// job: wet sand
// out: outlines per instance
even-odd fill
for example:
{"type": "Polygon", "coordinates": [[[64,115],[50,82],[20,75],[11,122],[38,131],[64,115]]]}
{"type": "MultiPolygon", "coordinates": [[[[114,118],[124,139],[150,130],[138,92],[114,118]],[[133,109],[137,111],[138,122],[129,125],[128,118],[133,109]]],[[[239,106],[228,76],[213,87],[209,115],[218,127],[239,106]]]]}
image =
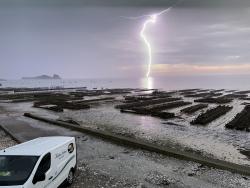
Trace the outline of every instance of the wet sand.
{"type": "MultiPolygon", "coordinates": [[[[76,176],[76,180],[72,187],[79,188],[83,187],[92,188],[96,188],[125,187],[129,188],[146,187],[180,187],[184,188],[189,187],[195,188],[196,187],[242,187],[247,188],[250,184],[250,177],[232,173],[227,171],[219,170],[201,165],[197,163],[180,160],[167,156],[128,147],[117,145],[90,135],[75,133],[65,129],[38,121],[30,119],[20,118],[16,117],[15,121],[12,116],[13,125],[17,124],[24,126],[30,126],[37,129],[37,131],[43,134],[42,136],[52,135],[50,134],[61,135],[76,136],[78,149],[78,170],[76,176]]],[[[31,135],[36,131],[34,129],[32,133],[27,133],[27,138],[30,139],[31,135]]],[[[6,121],[10,127],[11,125],[10,121],[6,121]]],[[[25,139],[25,135],[23,133],[23,139],[25,139]]],[[[4,124],[2,120],[0,124],[4,124]]]]}
{"type": "MultiPolygon", "coordinates": [[[[234,107],[231,111],[205,126],[196,126],[190,125],[190,122],[203,112],[218,105],[208,103],[207,109],[201,109],[190,115],[181,112],[181,110],[189,106],[178,107],[167,111],[175,114],[179,118],[169,119],[162,119],[146,115],[142,115],[121,113],[115,106],[122,103],[124,94],[111,94],[116,100],[106,101],[90,101],[90,109],[75,110],[67,109],[62,112],[57,112],[33,107],[33,99],[29,102],[5,103],[1,103],[0,106],[5,110],[0,112],[0,120],[7,117],[25,121],[29,123],[35,128],[45,127],[45,131],[52,129],[58,129],[50,125],[23,117],[23,112],[29,112],[55,119],[72,119],[78,122],[82,126],[109,131],[114,133],[136,138],[144,139],[153,143],[162,145],[166,144],[179,149],[184,149],[199,152],[203,155],[210,155],[216,158],[220,158],[241,164],[249,165],[249,159],[244,155],[240,153],[240,148],[248,149],[249,145],[249,133],[243,131],[229,130],[225,129],[224,124],[228,122],[239,112],[244,108],[241,101],[237,99],[228,104],[234,107]]],[[[140,186],[153,187],[161,187],[169,183],[173,187],[200,187],[199,184],[203,187],[249,187],[249,177],[230,173],[230,172],[213,169],[206,167],[200,166],[196,163],[179,160],[161,155],[120,146],[87,135],[78,138],[78,143],[81,157],[77,182],[74,187],[94,187],[93,184],[97,187],[136,187],[140,186]]],[[[84,96],[83,100],[99,99],[107,96],[101,93],[100,95],[88,96],[84,96]]],[[[193,102],[196,98],[182,96],[182,100],[192,102],[191,106],[198,103],[193,102]]],[[[170,97],[180,97],[179,93],[173,92],[170,97]]],[[[70,134],[64,131],[64,135],[70,134]]],[[[133,95],[136,93],[132,93],[128,95],[133,95]]]]}

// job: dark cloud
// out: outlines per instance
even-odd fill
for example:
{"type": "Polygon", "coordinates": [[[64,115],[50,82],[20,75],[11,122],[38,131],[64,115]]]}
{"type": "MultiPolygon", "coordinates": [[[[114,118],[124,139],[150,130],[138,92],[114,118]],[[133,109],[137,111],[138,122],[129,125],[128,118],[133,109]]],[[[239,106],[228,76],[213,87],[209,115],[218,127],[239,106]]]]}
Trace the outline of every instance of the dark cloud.
{"type": "Polygon", "coordinates": [[[166,6],[164,7],[170,6],[177,3],[177,2],[181,2],[181,3],[180,7],[191,8],[202,8],[231,7],[242,7],[250,5],[248,0],[1,0],[1,3],[0,1],[1,6],[118,6],[122,7],[126,6],[133,7],[137,6],[142,7],[161,7],[166,6]]]}
{"type": "MultiPolygon", "coordinates": [[[[1,66],[0,73],[1,77],[18,78],[25,76],[47,73],[51,74],[56,73],[61,74],[65,77],[87,77],[130,76],[130,72],[120,71],[119,67],[133,66],[138,67],[145,65],[147,56],[145,47],[140,38],[139,33],[144,19],[130,20],[122,18],[122,16],[140,16],[162,10],[175,3],[174,0],[165,1],[127,0],[82,0],[53,0],[1,0],[0,5],[0,62],[1,66]]],[[[148,28],[147,35],[152,42],[154,63],[163,64],[180,64],[221,65],[250,62],[250,56],[248,51],[250,44],[250,1],[242,0],[209,0],[205,1],[197,0],[184,0],[168,13],[160,16],[156,23],[148,28]]],[[[134,72],[142,71],[137,68],[134,72]]]]}
{"type": "Polygon", "coordinates": [[[156,1],[148,0],[1,0],[1,5],[10,6],[17,6],[15,5],[22,6],[123,6],[121,7],[128,6],[151,6],[149,7],[156,6],[169,6],[175,3],[177,1],[175,0],[154,0],[156,1]]]}

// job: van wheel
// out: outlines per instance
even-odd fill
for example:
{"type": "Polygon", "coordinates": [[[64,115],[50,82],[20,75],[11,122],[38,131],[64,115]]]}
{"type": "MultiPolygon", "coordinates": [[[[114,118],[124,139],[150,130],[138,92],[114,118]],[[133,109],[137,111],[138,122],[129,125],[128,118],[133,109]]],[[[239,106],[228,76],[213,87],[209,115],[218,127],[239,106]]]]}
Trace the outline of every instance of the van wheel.
{"type": "Polygon", "coordinates": [[[74,180],[74,173],[72,169],[71,169],[66,180],[67,185],[72,185],[74,180]]]}

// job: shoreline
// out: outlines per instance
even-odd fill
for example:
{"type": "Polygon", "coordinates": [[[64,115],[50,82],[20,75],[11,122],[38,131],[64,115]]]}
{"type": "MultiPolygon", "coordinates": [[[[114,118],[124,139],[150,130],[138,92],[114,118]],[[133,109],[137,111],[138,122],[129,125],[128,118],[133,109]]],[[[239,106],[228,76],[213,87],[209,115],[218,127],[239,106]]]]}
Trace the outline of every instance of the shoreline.
{"type": "MultiPolygon", "coordinates": [[[[206,147],[209,143],[213,144],[213,141],[206,137],[202,138],[200,136],[210,134],[217,137],[217,131],[222,132],[222,135],[233,133],[235,136],[240,135],[239,139],[228,140],[230,141],[236,140],[236,144],[242,145],[240,141],[248,134],[244,131],[231,131],[226,129],[222,126],[231,120],[244,107],[238,99],[234,99],[237,103],[233,102],[224,105],[235,106],[233,110],[224,115],[220,118],[216,117],[217,118],[207,125],[200,127],[200,125],[191,125],[192,121],[202,113],[206,112],[221,104],[213,104],[207,103],[206,107],[188,115],[181,110],[198,103],[193,103],[193,99],[189,97],[183,97],[176,93],[179,91],[159,93],[159,98],[166,97],[166,99],[153,99],[150,103],[145,100],[145,105],[150,105],[148,109],[144,113],[144,107],[139,107],[140,111],[138,114],[120,113],[116,106],[124,103],[122,96],[127,96],[132,89],[112,89],[107,91],[115,92],[113,95],[105,93],[99,90],[92,91],[88,90],[66,91],[69,94],[60,94],[65,91],[60,91],[45,93],[31,93],[8,95],[4,94],[4,97],[9,100],[5,104],[6,107],[16,108],[15,105],[16,103],[21,116],[27,111],[34,112],[49,117],[62,119],[70,119],[85,127],[97,129],[117,134],[122,134],[141,139],[145,139],[152,142],[159,142],[159,144],[174,147],[180,147],[187,150],[200,152],[206,154],[213,154],[212,148],[206,147]],[[193,141],[190,144],[198,146],[192,147],[186,145],[180,134],[184,133],[184,129],[193,141]],[[173,100],[179,99],[181,103],[189,103],[181,107],[177,106],[173,100]],[[139,117],[144,117],[150,121],[147,124],[143,125],[139,117]],[[157,109],[158,113],[148,113],[147,111],[153,109],[157,109]],[[199,135],[200,139],[190,131],[196,131],[199,135]],[[169,139],[170,145],[164,142],[164,138],[169,139]],[[162,108],[168,108],[171,107],[171,109],[161,112],[162,108]],[[194,142],[201,142],[200,146],[205,146],[201,148],[194,142]],[[122,125],[119,121],[129,122],[122,125]],[[216,128],[216,124],[220,125],[220,129],[216,128]],[[160,134],[155,139],[154,134],[160,134]],[[169,131],[176,131],[171,135],[169,131]],[[32,95],[39,97],[37,100],[32,95]],[[155,105],[154,100],[160,105],[155,105]],[[70,101],[70,103],[66,103],[62,101],[70,101]],[[150,126],[150,130],[147,130],[147,126],[150,126]],[[58,100],[60,103],[53,103],[58,100]],[[151,133],[151,128],[155,133],[151,133]],[[155,123],[154,127],[150,125],[155,123]],[[33,107],[29,105],[33,103],[33,107]],[[227,117],[227,121],[223,120],[227,117]],[[166,132],[166,136],[162,135],[166,132]],[[171,140],[175,141],[172,144],[171,140]],[[225,129],[224,132],[221,128],[225,129]]],[[[180,92],[184,94],[192,92],[198,92],[202,93],[202,97],[206,97],[206,93],[210,95],[210,90],[204,90],[196,89],[191,91],[181,90],[180,92]]],[[[223,152],[223,156],[230,154],[227,150],[221,148],[223,152]]],[[[218,144],[213,149],[219,149],[222,145],[218,144]]],[[[139,92],[148,92],[148,91],[136,89],[139,92]]],[[[133,103],[129,97],[128,105],[133,103]]],[[[250,148],[244,147],[239,149],[248,150],[250,148]]],[[[228,144],[221,142],[226,148],[228,144]]],[[[216,90],[212,92],[222,92],[216,90]]],[[[152,95],[146,94],[145,97],[152,95]]],[[[125,100],[125,106],[128,104],[125,100]]],[[[228,136],[222,136],[228,139],[228,136]]],[[[137,100],[135,97],[131,99],[137,100]]],[[[230,155],[236,159],[234,155],[230,155]]],[[[3,97],[0,94],[0,99],[3,97]]],[[[213,156],[219,159],[218,156],[213,156]]],[[[230,146],[231,150],[234,148],[230,146]]],[[[133,112],[133,108],[130,110],[133,112]]],[[[230,157],[228,160],[231,161],[230,157]]]]}
{"type": "MultiPolygon", "coordinates": [[[[223,136],[229,131],[221,125],[219,129],[215,126],[217,122],[225,122],[223,117],[216,120],[212,121],[211,125],[202,126],[193,126],[186,123],[189,122],[202,112],[207,112],[205,111],[218,105],[216,104],[210,104],[203,106],[206,109],[200,109],[190,115],[180,111],[194,105],[195,98],[185,97],[181,97],[181,100],[192,102],[191,106],[175,107],[166,111],[173,113],[178,116],[171,119],[164,119],[146,115],[142,115],[122,113],[114,107],[117,105],[145,100],[156,100],[151,98],[152,96],[152,91],[136,89],[126,90],[121,89],[99,90],[79,90],[71,91],[66,90],[60,91],[52,91],[45,94],[41,94],[27,93],[23,94],[9,95],[3,94],[0,98],[9,100],[4,103],[0,103],[3,109],[0,119],[0,124],[5,124],[5,126],[14,126],[18,128],[16,132],[25,139],[30,139],[34,137],[51,134],[68,135],[74,135],[80,133],[73,132],[68,129],[63,129],[57,126],[24,117],[22,115],[26,112],[51,119],[59,119],[68,122],[77,123],[73,125],[79,129],[92,129],[99,131],[108,131],[110,135],[117,134],[122,136],[133,136],[129,141],[139,138],[142,139],[142,144],[146,141],[150,141],[151,146],[155,147],[159,145],[164,148],[164,138],[169,138],[169,134],[174,130],[178,134],[182,133],[189,134],[194,130],[201,134],[206,133],[208,136],[217,132],[223,136]],[[43,102],[44,98],[49,102],[59,100],[58,106],[65,101],[69,101],[79,105],[84,105],[89,104],[91,108],[78,110],[66,109],[62,112],[57,112],[49,109],[37,108],[32,105],[39,100],[43,102]],[[26,125],[28,123],[34,135],[32,136],[22,132],[21,127],[26,125]],[[17,101],[25,97],[30,102],[23,102],[17,101]],[[155,133],[162,134],[162,136],[152,137],[155,133]],[[16,118],[19,121],[25,121],[19,123],[11,120],[16,118]],[[130,101],[124,101],[124,96],[133,96],[126,98],[130,101]],[[120,122],[125,122],[130,121],[122,125],[120,122]],[[144,124],[135,124],[137,122],[144,124]],[[13,102],[10,100],[18,100],[13,102]]],[[[94,165],[83,152],[84,143],[88,143],[89,147],[93,149],[89,150],[91,157],[93,150],[98,150],[98,148],[93,148],[94,143],[101,138],[95,138],[89,135],[79,138],[81,158],[85,161],[84,164],[90,164],[94,165]],[[87,137],[95,142],[84,141],[87,137]]],[[[202,96],[210,94],[210,90],[198,90],[196,91],[189,90],[181,91],[161,92],[154,96],[153,98],[164,97],[176,98],[181,94],[190,95],[194,92],[203,93],[202,96]]],[[[109,142],[109,140],[102,139],[100,148],[102,153],[110,152],[110,147],[114,147],[115,143],[109,142]],[[109,144],[108,148],[104,149],[103,145],[109,144]]],[[[228,113],[232,117],[236,114],[241,111],[241,108],[235,107],[241,105],[237,98],[232,100],[237,101],[229,104],[234,105],[234,109],[228,113]]],[[[248,133],[243,131],[239,132],[234,130],[230,130],[230,134],[235,135],[242,135],[243,137],[239,137],[241,141],[248,133]]],[[[169,105],[158,106],[151,102],[150,105],[155,108],[147,108],[150,109],[156,109],[169,108],[169,105]]],[[[133,142],[128,146],[125,145],[116,147],[129,148],[134,151],[141,150],[133,146],[133,142]]],[[[207,142],[201,137],[196,137],[196,141],[202,141],[209,146],[214,143],[207,142]]],[[[186,161],[182,161],[166,156],[170,161],[178,160],[178,164],[190,162],[186,161]]],[[[126,163],[130,163],[131,156],[126,155],[126,163]]],[[[208,152],[218,149],[216,144],[214,148],[208,148],[208,152]]],[[[175,150],[186,145],[176,144],[175,150]]],[[[108,166],[113,169],[120,165],[121,161],[114,166],[108,166]]],[[[235,147],[225,148],[229,151],[234,151],[235,147]]],[[[147,152],[151,155],[161,155],[154,152],[147,152]]],[[[230,173],[222,169],[224,175],[230,173]]],[[[173,103],[166,100],[161,100],[166,103],[173,103]]],[[[114,160],[112,155],[110,159],[107,155],[108,160],[114,160]]],[[[190,152],[190,148],[186,147],[185,149],[190,152]]],[[[229,92],[220,90],[215,92],[229,92]]],[[[244,161],[247,165],[249,159],[244,161]]],[[[193,107],[188,111],[193,111],[193,107]]],[[[206,171],[210,171],[208,166],[206,171]]],[[[140,173],[140,178],[144,175],[140,173]]],[[[179,139],[183,137],[174,137],[179,139]]],[[[103,160],[101,157],[97,160],[103,160]]],[[[139,186],[138,182],[134,184],[139,186]]],[[[200,178],[199,174],[196,178],[200,178]]],[[[210,174],[207,178],[211,178],[210,174]]],[[[248,176],[246,181],[248,184],[248,176]]],[[[207,154],[200,152],[204,155],[207,154]]],[[[99,156],[93,156],[95,158],[99,156]]],[[[111,175],[114,175],[112,171],[111,175]]]]}
{"type": "MultiPolygon", "coordinates": [[[[35,115],[27,113],[23,116],[27,117],[41,121],[59,126],[76,131],[86,133],[112,141],[119,144],[126,145],[132,147],[148,150],[149,151],[167,155],[168,156],[172,156],[179,159],[194,161],[204,165],[220,169],[238,173],[250,176],[250,166],[236,165],[238,164],[231,163],[224,161],[207,157],[204,157],[200,155],[195,155],[197,154],[183,151],[174,150],[170,148],[165,148],[160,146],[154,145],[141,140],[137,140],[130,138],[125,137],[112,134],[98,130],[96,130],[80,127],[71,123],[61,122],[54,120],[35,115]]],[[[15,137],[11,132],[12,137],[15,137]]]]}

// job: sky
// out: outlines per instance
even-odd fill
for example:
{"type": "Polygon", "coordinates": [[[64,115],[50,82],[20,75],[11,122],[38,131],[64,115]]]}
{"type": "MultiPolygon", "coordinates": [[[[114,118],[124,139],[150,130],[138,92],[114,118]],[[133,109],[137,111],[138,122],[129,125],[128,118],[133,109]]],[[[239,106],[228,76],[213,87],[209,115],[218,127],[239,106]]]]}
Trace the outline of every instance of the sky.
{"type": "MultiPolygon", "coordinates": [[[[146,0],[45,0],[0,0],[0,78],[13,79],[18,79],[25,76],[34,76],[44,74],[58,74],[64,78],[109,78],[132,77],[143,77],[146,73],[148,55],[145,45],[140,37],[140,31],[146,18],[134,20],[123,18],[130,16],[137,16],[156,13],[178,2],[174,0],[158,0],[154,1],[146,0]]],[[[207,1],[195,0],[182,0],[169,12],[158,17],[157,22],[147,28],[146,35],[152,46],[152,52],[153,62],[151,76],[186,75],[243,74],[250,74],[250,0],[211,0],[207,1]]]]}

